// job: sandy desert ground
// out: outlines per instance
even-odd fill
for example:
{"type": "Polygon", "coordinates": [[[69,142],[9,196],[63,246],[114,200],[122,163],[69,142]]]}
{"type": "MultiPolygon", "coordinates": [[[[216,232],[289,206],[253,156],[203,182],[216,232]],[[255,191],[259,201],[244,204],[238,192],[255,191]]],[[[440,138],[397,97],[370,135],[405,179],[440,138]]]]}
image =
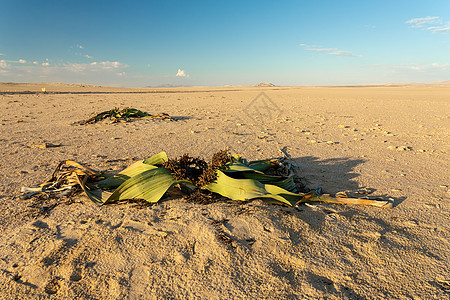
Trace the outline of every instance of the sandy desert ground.
{"type": "Polygon", "coordinates": [[[4,84],[0,85],[0,299],[345,299],[450,299],[449,172],[450,86],[296,87],[233,87],[154,89],[127,89],[61,84],[4,84]],[[136,161],[165,150],[172,159],[185,153],[209,159],[213,153],[227,147],[251,160],[282,156],[278,150],[285,147],[300,168],[307,186],[334,193],[344,190],[394,199],[394,209],[317,203],[297,209],[268,203],[260,200],[242,203],[227,201],[205,205],[190,203],[181,198],[165,199],[154,205],[144,206],[133,203],[98,206],[82,195],[67,199],[19,200],[20,188],[44,182],[61,160],[72,159],[98,170],[118,171],[136,161]],[[81,126],[72,123],[88,118],[92,113],[127,106],[152,113],[166,113],[179,119],[175,122],[149,119],[116,124],[100,123],[81,126]],[[220,231],[233,241],[227,244],[217,238],[220,231]]]}

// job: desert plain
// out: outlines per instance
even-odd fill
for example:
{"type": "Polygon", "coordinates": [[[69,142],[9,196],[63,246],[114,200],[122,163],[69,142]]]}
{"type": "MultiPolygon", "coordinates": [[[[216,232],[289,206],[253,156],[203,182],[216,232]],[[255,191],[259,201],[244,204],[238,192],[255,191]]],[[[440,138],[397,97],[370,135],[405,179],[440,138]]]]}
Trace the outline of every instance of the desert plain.
{"type": "Polygon", "coordinates": [[[0,83],[0,299],[449,299],[450,288],[449,139],[450,85],[413,85],[334,87],[278,87],[252,86],[126,89],[80,85],[0,83]],[[46,181],[60,161],[70,159],[101,171],[119,171],[134,162],[164,151],[173,159],[185,153],[209,160],[213,153],[226,148],[251,160],[281,157],[283,148],[299,168],[306,186],[311,189],[321,188],[328,193],[347,191],[352,195],[376,197],[393,201],[393,209],[360,206],[313,203],[294,208],[257,200],[245,202],[223,201],[204,205],[188,202],[180,196],[164,198],[156,204],[124,203],[98,206],[82,194],[62,199],[19,199],[21,187],[34,185],[46,181]],[[84,126],[73,123],[114,107],[133,107],[152,114],[167,113],[178,121],[142,119],[124,123],[101,122],[84,126]]]}

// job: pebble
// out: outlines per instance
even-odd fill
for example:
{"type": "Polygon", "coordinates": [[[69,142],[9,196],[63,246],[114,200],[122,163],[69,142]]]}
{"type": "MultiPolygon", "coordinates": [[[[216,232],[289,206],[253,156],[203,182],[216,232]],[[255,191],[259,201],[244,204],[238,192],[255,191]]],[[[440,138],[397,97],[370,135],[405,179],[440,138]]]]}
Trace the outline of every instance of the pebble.
{"type": "Polygon", "coordinates": [[[406,146],[400,146],[395,150],[400,151],[407,151],[411,150],[411,148],[406,146]]]}
{"type": "Polygon", "coordinates": [[[440,185],[441,188],[448,188],[448,186],[446,185],[440,185]]]}
{"type": "Polygon", "coordinates": [[[391,189],[392,192],[399,192],[403,190],[400,189],[391,189]]]}
{"type": "Polygon", "coordinates": [[[315,140],[311,140],[310,142],[314,144],[316,143],[320,143],[319,142],[315,140]]]}
{"type": "Polygon", "coordinates": [[[326,143],[330,145],[332,145],[337,144],[335,142],[331,141],[327,141],[326,143]]]}
{"type": "Polygon", "coordinates": [[[423,149],[418,149],[417,152],[421,152],[422,153],[428,151],[423,149]]]}
{"type": "Polygon", "coordinates": [[[34,146],[35,148],[42,149],[57,147],[59,147],[62,145],[60,144],[55,144],[44,142],[46,143],[39,144],[34,146]]]}
{"type": "Polygon", "coordinates": [[[343,125],[338,125],[339,128],[348,128],[351,126],[343,125]]]}
{"type": "Polygon", "coordinates": [[[388,146],[387,148],[391,150],[394,150],[398,147],[392,146],[388,146]]]}

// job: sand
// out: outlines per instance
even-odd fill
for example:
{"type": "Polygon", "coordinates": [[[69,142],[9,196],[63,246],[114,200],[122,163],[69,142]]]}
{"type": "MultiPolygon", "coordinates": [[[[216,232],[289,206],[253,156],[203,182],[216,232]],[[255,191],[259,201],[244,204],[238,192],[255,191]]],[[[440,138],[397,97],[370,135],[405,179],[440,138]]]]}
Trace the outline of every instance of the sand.
{"type": "Polygon", "coordinates": [[[151,89],[127,89],[61,84],[0,84],[0,211],[0,299],[322,299],[449,299],[450,284],[449,201],[449,120],[450,86],[296,87],[238,87],[151,89]],[[295,209],[258,200],[245,203],[227,201],[205,205],[190,203],[174,195],[148,207],[132,203],[98,206],[82,195],[65,199],[19,200],[20,188],[46,181],[60,160],[72,159],[98,170],[118,171],[136,161],[165,150],[170,158],[186,153],[209,159],[213,153],[227,147],[251,160],[279,157],[284,146],[301,169],[307,186],[331,193],[346,191],[394,199],[395,208],[391,209],[344,205],[316,204],[295,209]],[[71,123],[88,118],[91,113],[128,106],[152,113],[168,113],[180,121],[146,120],[112,124],[105,123],[77,126],[71,123]]]}

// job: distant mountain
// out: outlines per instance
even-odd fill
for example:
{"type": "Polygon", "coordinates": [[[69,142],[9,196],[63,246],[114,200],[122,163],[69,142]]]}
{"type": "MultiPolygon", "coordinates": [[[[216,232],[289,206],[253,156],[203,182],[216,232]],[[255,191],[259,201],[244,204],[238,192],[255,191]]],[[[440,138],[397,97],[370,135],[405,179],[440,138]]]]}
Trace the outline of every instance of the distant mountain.
{"type": "Polygon", "coordinates": [[[271,83],[263,82],[264,83],[259,83],[252,86],[256,87],[273,87],[277,86],[271,83]]]}

